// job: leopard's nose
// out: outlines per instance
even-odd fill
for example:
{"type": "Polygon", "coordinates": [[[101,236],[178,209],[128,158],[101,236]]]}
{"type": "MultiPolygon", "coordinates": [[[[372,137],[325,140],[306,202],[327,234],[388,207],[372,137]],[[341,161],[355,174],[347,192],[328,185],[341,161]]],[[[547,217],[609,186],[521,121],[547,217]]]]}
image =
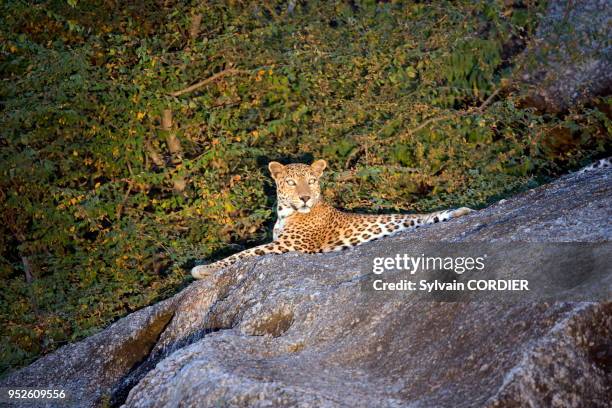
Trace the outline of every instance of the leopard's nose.
{"type": "Polygon", "coordinates": [[[305,205],[307,202],[311,197],[309,196],[300,196],[300,198],[304,203],[305,205]]]}

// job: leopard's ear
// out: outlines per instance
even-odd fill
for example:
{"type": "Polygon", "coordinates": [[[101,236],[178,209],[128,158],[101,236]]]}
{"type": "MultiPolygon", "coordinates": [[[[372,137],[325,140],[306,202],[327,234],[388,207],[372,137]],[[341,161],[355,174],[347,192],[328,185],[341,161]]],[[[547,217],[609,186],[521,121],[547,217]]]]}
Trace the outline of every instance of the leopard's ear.
{"type": "Polygon", "coordinates": [[[272,176],[276,181],[278,178],[285,169],[285,166],[280,163],[273,161],[268,164],[268,167],[272,176]]]}
{"type": "Polygon", "coordinates": [[[317,160],[311,164],[311,168],[317,177],[320,177],[327,166],[327,162],[325,160],[319,159],[321,160],[317,160]]]}

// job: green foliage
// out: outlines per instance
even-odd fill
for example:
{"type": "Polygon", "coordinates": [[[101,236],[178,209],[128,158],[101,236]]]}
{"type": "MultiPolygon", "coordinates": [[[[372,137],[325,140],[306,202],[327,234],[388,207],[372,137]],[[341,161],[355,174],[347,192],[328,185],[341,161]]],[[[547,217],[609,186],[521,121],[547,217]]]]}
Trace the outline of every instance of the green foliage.
{"type": "Polygon", "coordinates": [[[324,157],[332,165],[326,179],[327,200],[347,209],[424,211],[462,205],[477,207],[581,163],[610,147],[609,98],[558,116],[542,115],[520,105],[522,90],[503,93],[482,109],[478,108],[508,79],[512,64],[503,55],[508,43],[532,35],[541,6],[513,9],[500,1],[480,2],[299,2],[291,14],[285,3],[261,2],[125,2],[117,12],[109,2],[55,0],[32,5],[19,1],[3,2],[0,33],[1,113],[0,164],[0,327],[0,371],[25,364],[41,354],[88,335],[128,313],[170,295],[190,280],[185,271],[192,262],[270,238],[274,199],[265,165],[270,159],[300,160],[324,157]],[[182,161],[171,160],[159,119],[164,108],[174,111],[175,132],[183,148],[182,161]],[[221,77],[192,92],[174,98],[170,94],[231,67],[242,71],[221,77]],[[193,14],[203,15],[197,39],[187,37],[193,14]],[[23,279],[29,263],[34,279],[30,284],[23,279]],[[186,180],[185,191],[175,191],[175,181],[186,180]],[[426,126],[417,127],[430,118],[438,118],[426,126]],[[155,165],[154,151],[164,163],[155,165]]]}

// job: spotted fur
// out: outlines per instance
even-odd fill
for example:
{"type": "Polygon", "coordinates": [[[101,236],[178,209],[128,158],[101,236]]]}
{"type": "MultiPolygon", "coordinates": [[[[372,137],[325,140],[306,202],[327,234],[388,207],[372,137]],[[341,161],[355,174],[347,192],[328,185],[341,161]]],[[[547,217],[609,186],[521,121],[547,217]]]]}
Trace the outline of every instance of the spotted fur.
{"type": "Polygon", "coordinates": [[[418,228],[424,225],[445,221],[473,212],[466,207],[427,214],[409,214],[369,215],[343,212],[325,203],[321,195],[319,180],[327,165],[324,160],[317,160],[312,165],[300,164],[292,164],[284,166],[276,162],[270,162],[269,168],[277,187],[277,214],[278,218],[273,230],[273,242],[245,250],[212,264],[196,266],[191,272],[195,278],[202,278],[217,270],[230,265],[241,259],[273,253],[277,254],[292,251],[307,253],[316,253],[342,250],[403,231],[418,228]]]}
{"type": "Polygon", "coordinates": [[[610,158],[607,158],[601,159],[581,169],[576,172],[578,174],[582,174],[600,169],[612,167],[612,158],[608,157],[610,158]]]}

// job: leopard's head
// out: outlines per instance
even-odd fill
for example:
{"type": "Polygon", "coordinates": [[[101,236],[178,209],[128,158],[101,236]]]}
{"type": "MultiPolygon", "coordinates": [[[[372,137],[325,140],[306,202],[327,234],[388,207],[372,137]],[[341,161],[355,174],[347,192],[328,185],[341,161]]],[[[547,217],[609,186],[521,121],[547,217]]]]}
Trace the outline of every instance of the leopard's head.
{"type": "Polygon", "coordinates": [[[283,165],[277,162],[270,162],[268,166],[272,176],[276,183],[277,189],[277,197],[279,209],[282,209],[291,213],[295,211],[302,213],[308,213],[322,199],[319,180],[327,164],[325,160],[317,160],[310,165],[302,164],[295,164],[283,165]]]}

